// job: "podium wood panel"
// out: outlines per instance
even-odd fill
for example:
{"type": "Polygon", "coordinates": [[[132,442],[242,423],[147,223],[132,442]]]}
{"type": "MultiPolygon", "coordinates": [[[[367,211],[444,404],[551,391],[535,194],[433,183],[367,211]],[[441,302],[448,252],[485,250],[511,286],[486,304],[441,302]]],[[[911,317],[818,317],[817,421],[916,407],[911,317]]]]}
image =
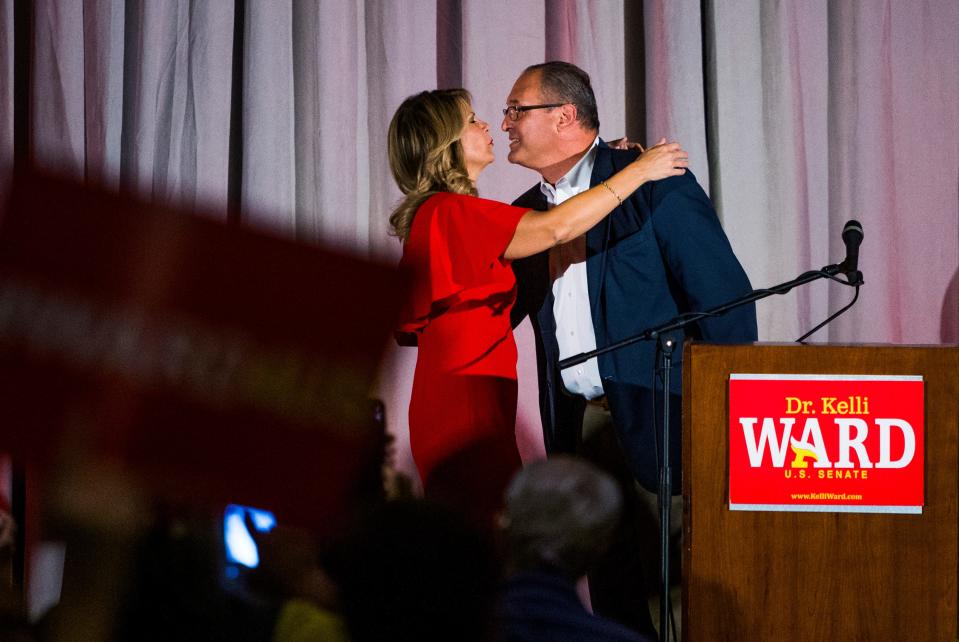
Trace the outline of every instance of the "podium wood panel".
{"type": "Polygon", "coordinates": [[[815,346],[760,344],[733,347],[691,343],[684,353],[683,449],[684,477],[683,633],[688,642],[727,640],[804,640],[934,641],[959,639],[959,616],[957,612],[959,459],[959,348],[940,346],[815,346]],[[728,382],[730,373],[922,375],[925,382],[925,505],[921,515],[730,511],[728,505],[728,382]]]}

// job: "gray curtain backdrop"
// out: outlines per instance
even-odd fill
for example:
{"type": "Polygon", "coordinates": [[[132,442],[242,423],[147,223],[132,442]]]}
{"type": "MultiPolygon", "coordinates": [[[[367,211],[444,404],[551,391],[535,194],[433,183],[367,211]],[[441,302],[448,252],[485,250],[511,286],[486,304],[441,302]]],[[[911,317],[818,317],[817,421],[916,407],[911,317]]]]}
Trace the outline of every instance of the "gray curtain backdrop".
{"type": "MultiPolygon", "coordinates": [[[[858,218],[866,229],[860,264],[866,280],[858,306],[814,337],[821,342],[941,343],[959,341],[959,11],[956,0],[591,0],[150,0],[35,0],[30,28],[29,147],[37,164],[188,207],[202,206],[230,221],[392,262],[402,249],[387,233],[388,212],[399,196],[388,170],[385,139],[390,115],[405,96],[424,89],[461,84],[474,93],[476,113],[496,127],[514,77],[527,65],[558,57],[578,64],[592,74],[605,138],[679,139],[692,154],[692,169],[713,198],[732,242],[755,287],[772,285],[844,257],[840,233],[846,219],[858,218]]],[[[791,341],[850,299],[851,290],[822,282],[759,304],[761,340],[791,341]]],[[[389,427],[398,438],[400,468],[415,475],[408,451],[406,415],[415,351],[395,348],[385,358],[377,394],[387,402],[389,427]]],[[[0,165],[8,167],[14,157],[14,0],[0,0],[0,165]]],[[[518,436],[525,457],[541,455],[531,334],[527,326],[519,329],[521,393],[518,436]]],[[[536,181],[534,173],[505,163],[506,136],[494,132],[499,160],[479,179],[481,195],[509,201],[536,181]]],[[[325,295],[319,282],[311,296],[325,295]]]]}

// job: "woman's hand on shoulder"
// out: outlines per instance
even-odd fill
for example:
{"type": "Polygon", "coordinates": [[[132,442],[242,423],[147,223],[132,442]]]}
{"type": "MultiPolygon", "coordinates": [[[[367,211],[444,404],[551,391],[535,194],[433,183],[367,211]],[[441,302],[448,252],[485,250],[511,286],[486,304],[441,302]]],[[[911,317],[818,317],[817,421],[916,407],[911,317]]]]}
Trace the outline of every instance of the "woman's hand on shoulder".
{"type": "Polygon", "coordinates": [[[646,175],[646,179],[650,181],[659,180],[673,176],[683,175],[688,165],[688,154],[678,142],[667,143],[664,137],[659,142],[642,153],[634,163],[641,165],[646,175]]]}

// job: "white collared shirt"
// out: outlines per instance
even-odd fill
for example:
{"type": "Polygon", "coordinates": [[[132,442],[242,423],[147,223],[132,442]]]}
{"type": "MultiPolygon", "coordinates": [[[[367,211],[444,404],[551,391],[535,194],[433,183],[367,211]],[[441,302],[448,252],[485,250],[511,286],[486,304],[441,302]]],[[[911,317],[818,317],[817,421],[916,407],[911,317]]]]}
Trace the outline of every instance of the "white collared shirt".
{"type": "MultiPolygon", "coordinates": [[[[557,326],[556,334],[561,360],[597,348],[589,300],[586,265],[586,239],[583,235],[567,243],[553,248],[549,252],[549,262],[554,300],[553,311],[557,326]]],[[[599,139],[597,137],[590,149],[567,174],[558,180],[554,186],[542,180],[540,187],[550,207],[560,204],[573,196],[589,189],[599,139]]],[[[593,358],[584,363],[564,369],[561,373],[564,385],[569,392],[591,399],[604,395],[597,359],[593,358]]]]}

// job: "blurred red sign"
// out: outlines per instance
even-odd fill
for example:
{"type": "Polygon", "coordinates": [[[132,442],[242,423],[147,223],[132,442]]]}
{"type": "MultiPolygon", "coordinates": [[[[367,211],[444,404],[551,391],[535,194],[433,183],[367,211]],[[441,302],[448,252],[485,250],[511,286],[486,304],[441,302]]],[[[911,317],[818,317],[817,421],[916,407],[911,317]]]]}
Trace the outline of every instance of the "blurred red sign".
{"type": "Polygon", "coordinates": [[[0,399],[5,417],[0,432],[0,448],[41,462],[53,460],[64,435],[127,465],[163,492],[174,496],[243,503],[272,509],[279,518],[320,529],[342,514],[378,469],[384,436],[374,423],[368,393],[405,289],[394,269],[346,256],[46,176],[18,176],[0,228],[0,399]]]}

